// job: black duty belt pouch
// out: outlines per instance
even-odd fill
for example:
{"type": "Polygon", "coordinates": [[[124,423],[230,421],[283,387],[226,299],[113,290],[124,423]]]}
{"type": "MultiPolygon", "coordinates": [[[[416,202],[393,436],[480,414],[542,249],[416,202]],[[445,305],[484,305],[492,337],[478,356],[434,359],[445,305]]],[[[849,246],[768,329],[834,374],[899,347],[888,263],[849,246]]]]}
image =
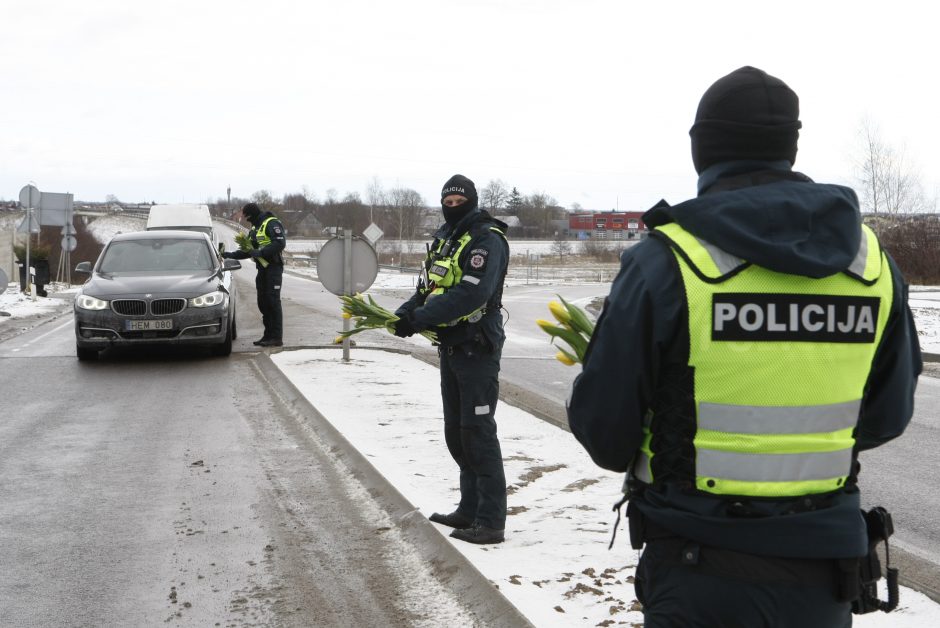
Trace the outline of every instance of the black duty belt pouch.
{"type": "Polygon", "coordinates": [[[868,538],[868,554],[857,560],[858,567],[855,574],[857,583],[856,587],[857,597],[852,600],[852,613],[857,614],[864,614],[876,611],[892,612],[899,604],[898,569],[890,567],[890,559],[888,539],[893,533],[893,524],[891,516],[884,508],[879,506],[867,511],[861,511],[866,523],[868,538]],[[882,576],[881,564],[877,552],[877,545],[883,541],[885,545],[885,559],[888,600],[884,602],[878,598],[877,582],[882,576]]]}

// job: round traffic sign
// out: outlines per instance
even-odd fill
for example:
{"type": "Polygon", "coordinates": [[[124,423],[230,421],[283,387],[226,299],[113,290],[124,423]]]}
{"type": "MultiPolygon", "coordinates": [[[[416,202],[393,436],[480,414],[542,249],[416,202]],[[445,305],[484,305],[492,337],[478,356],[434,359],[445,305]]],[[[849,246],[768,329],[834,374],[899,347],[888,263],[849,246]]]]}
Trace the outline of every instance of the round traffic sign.
{"type": "Polygon", "coordinates": [[[30,184],[23,187],[20,192],[19,197],[20,203],[23,208],[38,208],[40,201],[40,192],[36,186],[30,184]]]}
{"type": "MultiPolygon", "coordinates": [[[[321,248],[317,260],[317,272],[320,282],[327,290],[336,295],[344,295],[344,279],[345,239],[341,237],[334,237],[326,242],[321,248]]],[[[360,293],[371,287],[378,273],[378,262],[375,250],[364,240],[357,238],[351,240],[350,294],[360,293]]]]}
{"type": "Polygon", "coordinates": [[[63,251],[71,252],[75,250],[77,246],[77,238],[73,235],[67,235],[62,238],[61,243],[61,247],[63,251]]]}

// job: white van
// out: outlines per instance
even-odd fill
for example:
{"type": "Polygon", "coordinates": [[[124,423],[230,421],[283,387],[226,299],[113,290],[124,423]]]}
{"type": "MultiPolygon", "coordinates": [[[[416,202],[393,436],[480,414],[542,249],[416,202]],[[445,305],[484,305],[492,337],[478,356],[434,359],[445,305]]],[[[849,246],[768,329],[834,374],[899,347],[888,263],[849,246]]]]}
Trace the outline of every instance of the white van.
{"type": "Polygon", "coordinates": [[[214,231],[211,217],[208,206],[204,204],[155,204],[150,208],[146,230],[162,230],[177,229],[203,232],[209,235],[214,245],[218,247],[218,239],[214,231]]]}

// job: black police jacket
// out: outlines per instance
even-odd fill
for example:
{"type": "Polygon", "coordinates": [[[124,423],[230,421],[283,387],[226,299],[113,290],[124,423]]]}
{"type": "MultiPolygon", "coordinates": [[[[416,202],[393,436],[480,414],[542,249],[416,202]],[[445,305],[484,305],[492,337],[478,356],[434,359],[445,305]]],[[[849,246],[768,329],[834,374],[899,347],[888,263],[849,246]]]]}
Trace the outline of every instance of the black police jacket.
{"type": "MultiPolygon", "coordinates": [[[[283,265],[283,258],[282,253],[286,246],[286,231],[281,222],[270,212],[263,212],[252,224],[252,229],[249,233],[249,237],[254,236],[258,228],[269,218],[275,218],[266,225],[265,232],[271,241],[265,246],[259,249],[260,255],[271,264],[283,265]]],[[[235,259],[246,259],[252,257],[248,251],[236,250],[231,252],[226,252],[223,256],[235,259]]],[[[255,258],[256,265],[259,271],[264,269],[255,258]]]]}
{"type": "MultiPolygon", "coordinates": [[[[567,408],[570,429],[600,467],[626,472],[643,438],[642,425],[646,412],[670,404],[692,403],[692,382],[687,365],[689,337],[686,301],[678,265],[668,245],[657,238],[649,238],[626,250],[585,356],[582,373],[576,378],[567,408]]],[[[736,163],[714,165],[701,175],[699,196],[671,208],[663,201],[644,215],[644,222],[651,227],[673,221],[699,237],[743,259],[781,272],[823,277],[845,269],[857,253],[861,219],[854,191],[840,186],[818,184],[789,169],[789,163],[736,163]]],[[[792,500],[751,500],[736,503],[665,482],[631,499],[656,528],[700,543],[749,553],[787,557],[830,558],[861,556],[867,551],[858,490],[854,486],[809,504],[792,500]]],[[[916,330],[907,302],[907,287],[893,260],[889,260],[894,280],[894,297],[888,323],[873,363],[857,429],[857,445],[860,450],[876,447],[903,433],[912,415],[915,383],[922,366],[916,330]]]]}
{"type": "Polygon", "coordinates": [[[443,224],[434,235],[434,240],[456,240],[466,233],[471,234],[471,239],[461,252],[458,262],[463,274],[463,280],[440,295],[428,300],[420,289],[395,312],[400,317],[409,316],[418,330],[432,329],[437,333],[440,345],[453,346],[471,342],[481,342],[492,348],[502,347],[505,337],[500,310],[504,279],[508,265],[509,250],[506,238],[490,228],[495,227],[506,233],[507,225],[491,216],[487,211],[477,209],[468,214],[455,225],[443,224]],[[452,326],[439,326],[464,317],[485,305],[486,309],[481,320],[475,323],[463,321],[452,326]]]}

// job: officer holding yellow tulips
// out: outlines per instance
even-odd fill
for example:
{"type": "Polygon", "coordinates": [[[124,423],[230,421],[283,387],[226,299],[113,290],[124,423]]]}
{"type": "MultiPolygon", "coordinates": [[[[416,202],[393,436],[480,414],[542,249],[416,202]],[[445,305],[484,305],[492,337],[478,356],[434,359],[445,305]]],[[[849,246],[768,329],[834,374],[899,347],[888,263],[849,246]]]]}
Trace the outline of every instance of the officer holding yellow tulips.
{"type": "Polygon", "coordinates": [[[223,257],[234,259],[251,259],[255,262],[257,271],[256,276],[257,304],[262,317],[264,332],[262,337],[252,344],[264,347],[278,347],[283,345],[283,317],[281,303],[281,291],[283,275],[283,260],[282,253],[286,246],[286,232],[281,222],[270,212],[264,211],[254,202],[244,205],[241,215],[252,227],[245,238],[241,240],[239,250],[221,253],[223,257]]]}
{"type": "Polygon", "coordinates": [[[505,336],[501,316],[501,300],[509,255],[508,244],[505,238],[506,225],[478,208],[476,190],[473,181],[459,174],[446,181],[441,194],[442,211],[445,222],[435,234],[425,262],[425,273],[414,295],[395,312],[394,333],[402,338],[430,330],[436,332],[439,346],[441,383],[446,444],[460,471],[460,502],[450,514],[432,513],[430,520],[453,528],[452,538],[478,544],[503,542],[506,514],[506,486],[501,452],[494,415],[498,399],[500,359],[505,336]]]}
{"type": "Polygon", "coordinates": [[[625,473],[631,541],[636,549],[645,548],[636,571],[635,592],[644,609],[645,626],[847,628],[861,589],[859,562],[870,550],[857,482],[859,452],[879,446],[903,433],[912,415],[915,383],[921,369],[921,357],[903,276],[862,219],[855,192],[843,186],[817,183],[793,169],[800,126],[798,96],[781,80],[753,67],[743,67],[715,82],[702,96],[691,131],[693,162],[698,173],[698,196],[672,207],[662,201],[642,217],[652,236],[625,251],[567,406],[571,431],[600,467],[625,473]]]}

